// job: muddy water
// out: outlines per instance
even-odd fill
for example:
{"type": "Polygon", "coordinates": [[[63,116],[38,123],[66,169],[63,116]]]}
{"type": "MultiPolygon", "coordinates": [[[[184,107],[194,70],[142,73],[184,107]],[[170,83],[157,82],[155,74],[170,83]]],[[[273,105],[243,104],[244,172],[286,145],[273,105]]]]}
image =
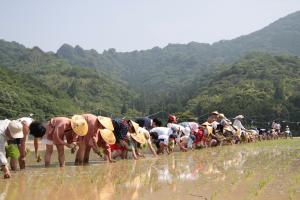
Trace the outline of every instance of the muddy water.
{"type": "Polygon", "coordinates": [[[98,160],[94,157],[90,165],[77,167],[71,165],[74,155],[68,154],[68,162],[65,168],[57,168],[56,155],[52,158],[55,162],[51,167],[46,169],[34,162],[32,153],[28,158],[29,166],[26,170],[13,173],[10,180],[0,179],[0,199],[94,199],[170,199],[174,200],[191,199],[300,199],[300,139],[289,140],[269,141],[252,144],[221,147],[184,153],[174,153],[168,156],[161,156],[155,159],[150,156],[142,160],[135,161],[131,160],[121,161],[110,165],[98,160]]]}

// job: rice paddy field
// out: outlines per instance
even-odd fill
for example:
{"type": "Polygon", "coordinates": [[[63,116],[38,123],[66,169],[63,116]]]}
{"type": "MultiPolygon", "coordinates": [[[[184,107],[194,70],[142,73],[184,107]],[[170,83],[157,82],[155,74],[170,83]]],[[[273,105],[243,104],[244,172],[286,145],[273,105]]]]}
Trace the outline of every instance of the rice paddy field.
{"type": "Polygon", "coordinates": [[[89,199],[93,200],[116,199],[164,199],[168,200],[195,199],[270,199],[274,200],[293,199],[300,199],[300,138],[284,139],[245,144],[204,149],[184,153],[178,152],[153,158],[149,155],[145,159],[137,160],[121,160],[112,164],[108,164],[93,155],[90,165],[84,166],[73,166],[74,155],[66,148],[67,164],[63,169],[58,167],[56,153],[52,158],[53,163],[50,168],[44,168],[42,163],[36,163],[32,152],[28,157],[28,166],[26,170],[11,173],[13,177],[8,180],[0,179],[0,200],[5,199],[61,199],[89,199]]]}

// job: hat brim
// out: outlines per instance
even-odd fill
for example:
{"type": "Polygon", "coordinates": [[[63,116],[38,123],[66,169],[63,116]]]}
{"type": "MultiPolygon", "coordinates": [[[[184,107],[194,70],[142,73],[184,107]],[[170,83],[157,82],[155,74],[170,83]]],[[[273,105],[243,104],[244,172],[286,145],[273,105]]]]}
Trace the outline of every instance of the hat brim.
{"type": "Polygon", "coordinates": [[[79,115],[74,115],[71,119],[71,125],[72,129],[74,132],[76,134],[80,136],[84,136],[87,135],[88,131],[88,125],[85,119],[84,119],[85,118],[79,115]],[[79,126],[75,126],[76,122],[76,119],[77,121],[79,116],[82,120],[84,120],[84,123],[79,126]]]}
{"type": "Polygon", "coordinates": [[[146,140],[149,140],[150,139],[150,135],[149,131],[143,128],[139,128],[138,132],[139,134],[143,134],[146,140]]]}
{"type": "Polygon", "coordinates": [[[101,124],[105,127],[104,128],[108,129],[112,131],[114,131],[114,128],[111,118],[107,117],[99,116],[97,118],[100,123],[101,124]]]}
{"type": "Polygon", "coordinates": [[[12,135],[11,133],[11,136],[14,140],[15,139],[19,139],[24,137],[23,131],[19,131],[21,132],[18,132],[12,135]]]}
{"type": "Polygon", "coordinates": [[[210,113],[214,115],[219,115],[220,113],[216,111],[210,113]]]}
{"type": "Polygon", "coordinates": [[[228,127],[224,128],[225,131],[231,131],[229,132],[233,131],[228,127]]]}
{"type": "Polygon", "coordinates": [[[232,119],[244,119],[244,116],[243,115],[239,115],[234,118],[232,119]]]}
{"type": "Polygon", "coordinates": [[[111,130],[107,129],[99,129],[100,133],[101,136],[106,143],[111,145],[114,144],[115,144],[116,140],[116,139],[113,132],[111,130]]]}
{"type": "Polygon", "coordinates": [[[131,133],[130,136],[137,142],[141,144],[145,144],[146,143],[146,139],[144,135],[145,134],[137,133],[131,133]]]}
{"type": "Polygon", "coordinates": [[[213,128],[208,126],[207,127],[208,135],[211,135],[213,132],[213,128]]]}
{"type": "Polygon", "coordinates": [[[131,120],[130,121],[134,129],[135,133],[138,133],[139,126],[140,125],[135,122],[131,120]]]}
{"type": "Polygon", "coordinates": [[[200,125],[205,126],[207,126],[212,125],[210,123],[206,122],[205,122],[200,125]]]}

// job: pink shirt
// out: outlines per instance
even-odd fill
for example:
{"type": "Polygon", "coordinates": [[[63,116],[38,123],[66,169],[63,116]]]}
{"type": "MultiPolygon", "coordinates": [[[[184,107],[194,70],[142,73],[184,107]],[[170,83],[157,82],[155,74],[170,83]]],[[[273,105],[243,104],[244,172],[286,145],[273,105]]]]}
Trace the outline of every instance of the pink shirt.
{"type": "Polygon", "coordinates": [[[69,144],[78,140],[78,135],[73,132],[71,125],[71,121],[69,118],[63,117],[55,117],[50,120],[46,127],[46,138],[53,141],[53,144],[57,145],[64,144],[64,139],[66,138],[68,144],[69,144]]]}
{"type": "Polygon", "coordinates": [[[88,132],[86,136],[80,137],[79,141],[80,140],[84,140],[84,141],[87,145],[91,146],[92,139],[94,138],[96,141],[97,143],[98,138],[97,131],[100,127],[100,124],[96,116],[92,114],[83,114],[82,116],[84,117],[87,122],[88,126],[88,132]]]}

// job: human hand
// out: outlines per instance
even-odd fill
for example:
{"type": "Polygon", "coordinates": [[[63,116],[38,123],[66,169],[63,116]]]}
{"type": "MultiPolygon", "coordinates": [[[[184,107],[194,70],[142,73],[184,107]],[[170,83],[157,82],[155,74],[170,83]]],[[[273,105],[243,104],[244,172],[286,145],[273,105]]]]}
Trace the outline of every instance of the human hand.
{"type": "Polygon", "coordinates": [[[25,156],[26,156],[31,152],[29,148],[26,148],[25,151],[25,156]]]}
{"type": "Polygon", "coordinates": [[[11,177],[11,175],[9,171],[5,173],[4,174],[4,179],[7,179],[11,177]]]}
{"type": "Polygon", "coordinates": [[[75,153],[77,149],[77,145],[75,145],[75,146],[71,148],[71,153],[74,154],[75,153]]]}
{"type": "Polygon", "coordinates": [[[40,155],[39,153],[36,158],[37,160],[35,161],[40,162],[42,161],[42,159],[40,155]]]}
{"type": "Polygon", "coordinates": [[[96,151],[95,149],[95,152],[98,156],[102,158],[103,156],[100,150],[101,149],[97,149],[96,151]]]}
{"type": "Polygon", "coordinates": [[[67,142],[66,146],[71,149],[75,147],[76,145],[76,143],[74,143],[68,144],[67,142]]]}

